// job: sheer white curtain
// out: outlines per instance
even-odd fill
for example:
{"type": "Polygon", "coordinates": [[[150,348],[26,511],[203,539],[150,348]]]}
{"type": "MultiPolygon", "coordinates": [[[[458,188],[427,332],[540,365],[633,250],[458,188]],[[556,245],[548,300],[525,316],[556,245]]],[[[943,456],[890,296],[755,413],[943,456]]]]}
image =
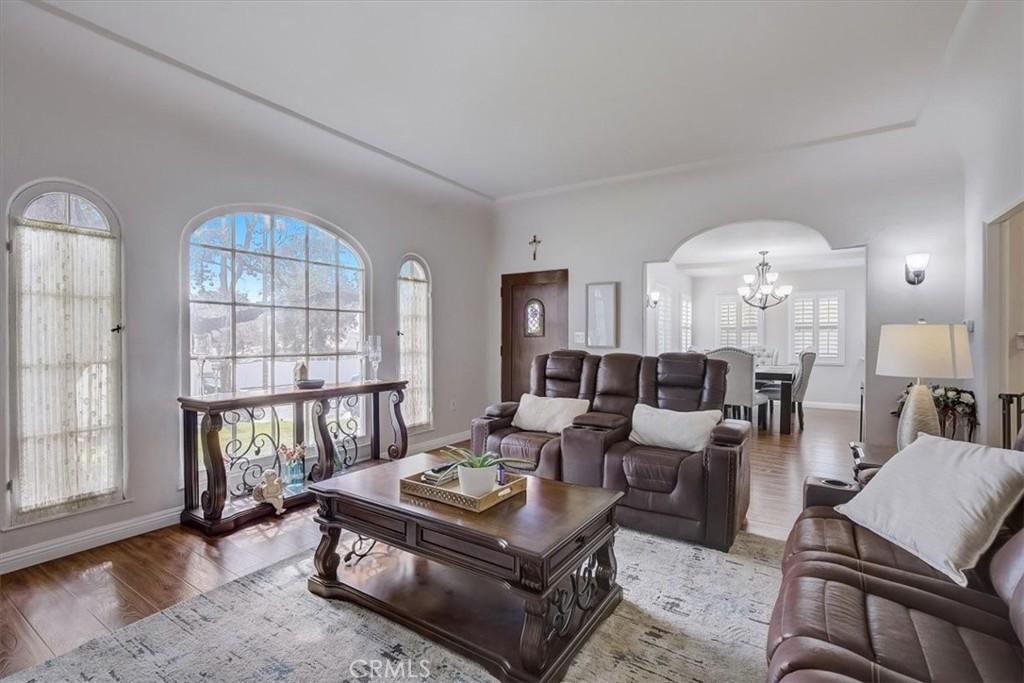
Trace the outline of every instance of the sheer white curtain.
{"type": "Polygon", "coordinates": [[[120,352],[119,335],[110,331],[120,322],[117,238],[108,230],[86,229],[62,224],[23,220],[15,224],[13,252],[14,365],[12,369],[15,391],[12,412],[15,419],[15,448],[12,522],[17,525],[123,499],[123,463],[121,439],[120,352]]]}
{"type": "Polygon", "coordinates": [[[400,270],[398,283],[400,335],[399,340],[399,361],[400,377],[409,382],[403,407],[408,426],[424,425],[432,423],[432,397],[430,383],[430,319],[429,280],[425,268],[415,260],[406,260],[400,270]]]}

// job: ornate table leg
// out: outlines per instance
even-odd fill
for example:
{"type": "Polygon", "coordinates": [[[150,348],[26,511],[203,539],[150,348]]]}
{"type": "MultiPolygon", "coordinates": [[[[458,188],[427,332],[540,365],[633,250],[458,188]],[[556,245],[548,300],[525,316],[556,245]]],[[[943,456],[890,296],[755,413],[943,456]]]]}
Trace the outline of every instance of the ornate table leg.
{"type": "Polygon", "coordinates": [[[187,512],[200,505],[199,476],[199,470],[197,446],[199,440],[197,412],[193,410],[182,410],[183,420],[183,455],[184,461],[183,465],[184,481],[184,507],[187,512]]]}
{"type": "Polygon", "coordinates": [[[322,581],[337,582],[337,571],[340,561],[339,556],[336,552],[341,532],[341,528],[320,524],[322,537],[314,555],[314,563],[317,574],[322,581]]]}
{"type": "Polygon", "coordinates": [[[407,453],[408,439],[408,435],[407,430],[401,410],[401,405],[404,400],[404,391],[399,389],[392,392],[390,397],[392,426],[395,438],[395,442],[388,447],[388,452],[389,458],[394,459],[404,458],[407,453]]]}
{"type": "Polygon", "coordinates": [[[335,456],[334,443],[328,428],[327,415],[330,410],[329,400],[323,399],[312,402],[312,414],[315,420],[314,436],[318,454],[318,459],[311,469],[309,477],[312,482],[321,481],[332,477],[334,473],[334,464],[335,456]]]}
{"type": "Polygon", "coordinates": [[[220,430],[224,424],[220,413],[208,413],[202,418],[201,427],[202,447],[207,476],[207,489],[202,493],[201,502],[205,520],[220,521],[226,499],[227,481],[225,466],[220,444],[220,430]]]}
{"type": "Polygon", "coordinates": [[[531,597],[526,599],[524,620],[520,641],[520,654],[525,670],[539,677],[544,674],[552,655],[560,653],[582,631],[590,630],[602,616],[610,599],[614,599],[616,605],[622,590],[615,583],[617,569],[612,537],[583,561],[573,573],[564,578],[545,598],[531,597]]]}
{"type": "Polygon", "coordinates": [[[598,588],[604,591],[610,591],[616,586],[617,567],[617,561],[614,552],[614,542],[615,538],[613,535],[605,545],[598,549],[594,555],[597,565],[595,576],[598,588]]]}

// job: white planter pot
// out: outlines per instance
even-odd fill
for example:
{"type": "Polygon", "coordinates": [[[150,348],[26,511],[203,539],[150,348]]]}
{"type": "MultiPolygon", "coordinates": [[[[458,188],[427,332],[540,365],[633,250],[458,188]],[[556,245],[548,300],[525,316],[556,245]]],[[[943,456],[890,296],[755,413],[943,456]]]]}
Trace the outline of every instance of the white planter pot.
{"type": "Polygon", "coordinates": [[[485,468],[474,468],[464,467],[460,465],[458,469],[459,482],[462,493],[472,496],[480,496],[491,491],[496,481],[497,465],[493,465],[485,468]]]}

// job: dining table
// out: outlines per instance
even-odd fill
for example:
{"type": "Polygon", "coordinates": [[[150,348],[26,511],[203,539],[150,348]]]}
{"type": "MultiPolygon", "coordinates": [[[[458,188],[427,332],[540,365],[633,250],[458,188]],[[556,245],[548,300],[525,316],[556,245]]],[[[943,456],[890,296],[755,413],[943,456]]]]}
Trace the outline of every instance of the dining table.
{"type": "Polygon", "coordinates": [[[792,393],[793,383],[796,375],[797,365],[761,365],[755,367],[755,380],[761,382],[776,382],[780,384],[780,433],[789,435],[792,431],[793,398],[792,393]]]}

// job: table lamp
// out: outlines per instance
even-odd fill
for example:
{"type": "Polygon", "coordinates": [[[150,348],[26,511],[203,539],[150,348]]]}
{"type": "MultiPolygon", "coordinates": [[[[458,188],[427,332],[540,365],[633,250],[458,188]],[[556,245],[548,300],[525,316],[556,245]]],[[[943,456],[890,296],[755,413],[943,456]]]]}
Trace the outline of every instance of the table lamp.
{"type": "Polygon", "coordinates": [[[915,440],[920,432],[935,435],[940,433],[938,416],[929,387],[922,383],[922,378],[941,379],[965,379],[973,377],[973,371],[966,324],[930,324],[923,322],[913,324],[885,324],[881,326],[876,371],[878,376],[913,377],[917,381],[910,391],[901,413],[897,433],[897,446],[901,450],[915,440]]]}

